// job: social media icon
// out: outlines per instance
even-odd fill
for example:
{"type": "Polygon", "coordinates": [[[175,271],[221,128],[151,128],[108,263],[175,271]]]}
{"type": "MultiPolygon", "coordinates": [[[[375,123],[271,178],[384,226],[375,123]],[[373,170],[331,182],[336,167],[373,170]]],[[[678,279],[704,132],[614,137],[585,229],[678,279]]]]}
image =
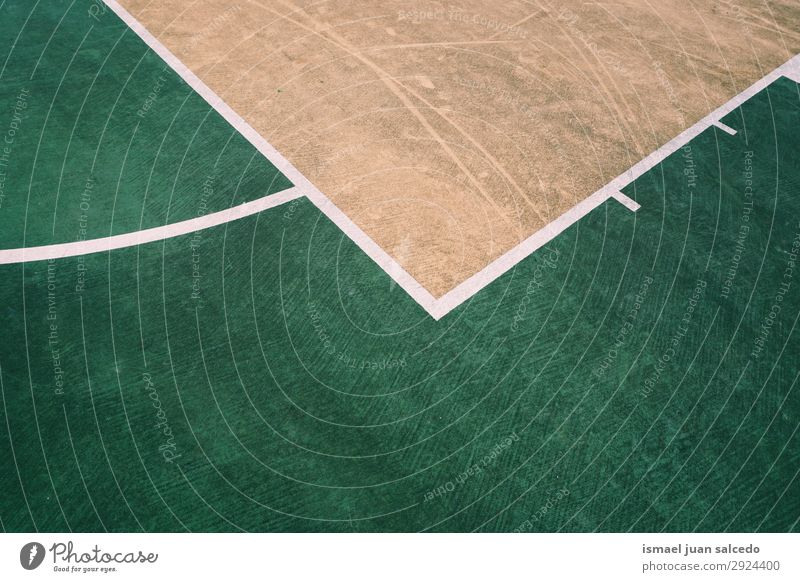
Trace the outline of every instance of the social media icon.
{"type": "Polygon", "coordinates": [[[37,542],[30,542],[23,546],[20,552],[20,562],[23,568],[27,570],[33,570],[40,566],[45,557],[45,549],[43,545],[37,542]]]}

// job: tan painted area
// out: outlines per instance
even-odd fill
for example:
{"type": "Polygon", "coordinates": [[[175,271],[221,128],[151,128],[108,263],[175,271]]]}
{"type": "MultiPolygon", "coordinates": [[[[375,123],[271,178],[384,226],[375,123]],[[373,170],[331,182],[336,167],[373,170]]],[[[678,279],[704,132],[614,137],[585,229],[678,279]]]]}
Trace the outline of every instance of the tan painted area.
{"type": "Polygon", "coordinates": [[[658,0],[620,0],[615,2],[454,0],[446,3],[348,0],[294,3],[281,0],[122,0],[124,6],[430,292],[439,297],[779,65],[800,52],[800,4],[795,0],[658,0]]]}

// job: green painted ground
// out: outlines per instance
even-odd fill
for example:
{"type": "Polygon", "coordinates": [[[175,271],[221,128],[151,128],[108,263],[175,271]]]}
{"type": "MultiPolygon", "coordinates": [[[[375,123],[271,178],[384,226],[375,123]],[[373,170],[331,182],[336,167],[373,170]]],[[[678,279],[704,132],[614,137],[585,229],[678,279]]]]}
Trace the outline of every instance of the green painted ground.
{"type": "MultiPolygon", "coordinates": [[[[783,78],[723,121],[740,131],[736,138],[710,129],[627,190],[644,207],[635,215],[614,202],[606,204],[439,323],[432,320],[305,199],[196,235],[90,257],[0,268],[3,342],[0,346],[0,384],[4,414],[0,419],[0,520],[5,531],[154,530],[384,531],[388,530],[581,531],[797,531],[800,514],[799,363],[800,274],[793,255],[800,249],[799,86],[783,78]],[[79,275],[86,280],[83,292],[74,291],[79,275]]],[[[129,184],[129,196],[139,195],[141,185],[129,184]]]]}
{"type": "Polygon", "coordinates": [[[102,237],[180,221],[223,209],[288,188],[292,184],[197,95],[110,11],[96,19],[90,16],[91,1],[54,1],[40,2],[0,2],[0,248],[16,248],[102,237]]]}

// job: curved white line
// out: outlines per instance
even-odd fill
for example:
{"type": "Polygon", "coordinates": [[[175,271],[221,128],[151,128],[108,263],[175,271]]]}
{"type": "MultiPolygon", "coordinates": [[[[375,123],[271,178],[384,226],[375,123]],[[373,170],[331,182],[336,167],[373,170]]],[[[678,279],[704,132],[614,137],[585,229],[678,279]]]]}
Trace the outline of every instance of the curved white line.
{"type": "Polygon", "coordinates": [[[63,258],[100,252],[129,247],[184,235],[246,217],[301,197],[306,194],[299,188],[293,187],[278,193],[266,196],[259,199],[217,212],[208,214],[184,221],[134,232],[95,239],[33,247],[0,250],[0,264],[10,264],[63,258]]]}

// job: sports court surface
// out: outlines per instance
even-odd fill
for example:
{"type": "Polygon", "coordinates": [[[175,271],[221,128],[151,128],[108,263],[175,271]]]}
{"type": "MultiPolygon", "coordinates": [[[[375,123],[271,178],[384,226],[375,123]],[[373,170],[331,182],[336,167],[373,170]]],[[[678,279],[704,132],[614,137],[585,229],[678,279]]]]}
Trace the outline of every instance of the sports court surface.
{"type": "Polygon", "coordinates": [[[800,9],[792,2],[611,3],[457,2],[452,4],[126,1],[120,2],[0,2],[0,318],[4,339],[0,347],[0,527],[13,531],[798,531],[800,516],[799,358],[800,276],[800,9]]]}

